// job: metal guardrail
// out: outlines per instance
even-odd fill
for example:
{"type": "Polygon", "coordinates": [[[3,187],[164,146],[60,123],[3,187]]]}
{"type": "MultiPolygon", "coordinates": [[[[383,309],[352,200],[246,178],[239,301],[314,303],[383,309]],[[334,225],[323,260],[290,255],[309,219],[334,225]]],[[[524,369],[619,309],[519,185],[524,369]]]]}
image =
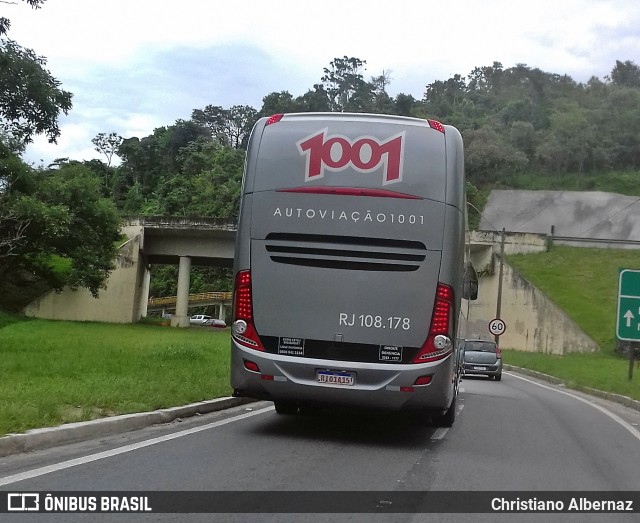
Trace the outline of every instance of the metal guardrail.
{"type": "MultiPolygon", "coordinates": [[[[219,292],[210,292],[191,294],[189,296],[189,304],[214,300],[228,302],[232,301],[232,292],[219,292]]],[[[152,298],[148,299],[148,305],[152,307],[166,305],[175,305],[177,300],[176,296],[152,298]]]]}
{"type": "Polygon", "coordinates": [[[552,235],[551,239],[555,242],[578,243],[585,243],[600,244],[608,246],[627,246],[631,248],[640,248],[640,241],[636,240],[609,239],[597,238],[569,237],[552,235]]]}

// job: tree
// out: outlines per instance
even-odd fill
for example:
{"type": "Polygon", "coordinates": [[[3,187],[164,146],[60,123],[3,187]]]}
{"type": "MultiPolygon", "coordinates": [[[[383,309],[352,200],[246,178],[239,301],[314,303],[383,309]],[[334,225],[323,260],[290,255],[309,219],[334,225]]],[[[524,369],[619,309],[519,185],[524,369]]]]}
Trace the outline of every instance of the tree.
{"type": "Polygon", "coordinates": [[[0,120],[4,133],[11,137],[14,148],[20,153],[35,134],[45,134],[51,142],[55,143],[60,134],[58,118],[61,112],[67,115],[72,106],[71,100],[72,94],[60,88],[60,83],[45,69],[46,59],[35,55],[32,50],[23,48],[13,41],[0,39],[0,120]]]}
{"type": "Polygon", "coordinates": [[[300,108],[297,102],[294,100],[292,95],[287,91],[282,91],[280,92],[272,92],[263,98],[263,104],[261,109],[258,115],[262,117],[282,113],[298,112],[300,108]]]}
{"type": "Polygon", "coordinates": [[[197,124],[210,130],[211,136],[219,141],[222,145],[231,147],[237,149],[242,148],[246,148],[247,141],[251,130],[258,118],[258,113],[253,107],[239,105],[233,106],[229,109],[224,109],[219,106],[207,105],[204,110],[193,110],[192,115],[192,120],[197,124]]]}
{"type": "Polygon", "coordinates": [[[610,78],[613,84],[620,86],[640,88],[640,67],[633,62],[628,60],[623,62],[616,60],[616,64],[611,73],[610,78]]]}
{"type": "Polygon", "coordinates": [[[533,161],[535,157],[535,153],[537,141],[537,135],[533,125],[529,122],[523,121],[514,121],[511,125],[509,131],[509,140],[511,144],[526,155],[529,161],[533,161]]]}
{"type": "Polygon", "coordinates": [[[245,151],[224,147],[216,150],[210,157],[208,168],[193,179],[193,190],[190,210],[197,215],[224,218],[237,218],[239,206],[242,177],[245,155],[245,151]]]}
{"type": "Polygon", "coordinates": [[[414,112],[419,104],[419,102],[412,96],[401,93],[396,96],[394,103],[394,112],[399,115],[406,116],[414,116],[414,112]]]}
{"type": "Polygon", "coordinates": [[[391,82],[391,72],[393,71],[387,70],[383,70],[379,76],[371,78],[371,82],[374,88],[377,93],[384,92],[386,93],[386,88],[391,82]]]}
{"type": "Polygon", "coordinates": [[[473,69],[469,76],[469,80],[468,87],[471,92],[482,93],[486,94],[491,93],[497,93],[501,88],[504,75],[503,67],[500,62],[493,62],[492,66],[477,67],[473,69]]]}
{"type": "Polygon", "coordinates": [[[606,115],[603,131],[609,139],[604,143],[609,143],[612,162],[615,167],[637,169],[640,165],[640,89],[636,88],[620,86],[610,86],[606,103],[602,104],[603,112],[606,115]]]}
{"type": "MultiPolygon", "coordinates": [[[[10,21],[6,18],[0,16],[0,37],[5,36],[8,31],[10,27],[10,21]]],[[[25,0],[27,4],[28,4],[34,9],[39,9],[46,0],[25,0]]]]}
{"type": "Polygon", "coordinates": [[[372,89],[373,97],[370,110],[374,113],[387,114],[396,114],[396,108],[394,104],[394,101],[387,92],[387,88],[391,81],[391,71],[387,71],[383,70],[381,75],[371,78],[370,84],[372,89]]]}
{"type": "MultiPolygon", "coordinates": [[[[107,159],[107,167],[110,167],[113,155],[117,153],[118,149],[122,143],[123,138],[113,131],[107,135],[106,133],[100,133],[91,140],[94,146],[94,149],[98,152],[104,154],[107,159]]],[[[105,185],[107,184],[107,180],[105,180],[105,185]]]]}
{"type": "Polygon", "coordinates": [[[500,180],[506,180],[510,176],[526,167],[528,163],[525,155],[510,144],[499,134],[488,126],[477,130],[469,131],[465,134],[465,167],[470,181],[476,185],[491,183],[500,180]]]}
{"type": "Polygon", "coordinates": [[[296,100],[299,104],[302,112],[328,112],[332,110],[332,106],[329,94],[325,89],[325,87],[321,84],[314,84],[313,90],[308,90],[305,94],[297,98],[296,100]]]}
{"type": "Polygon", "coordinates": [[[364,80],[361,70],[365,67],[366,62],[357,58],[344,56],[343,58],[335,58],[330,64],[330,68],[324,68],[324,75],[321,80],[329,99],[329,106],[332,111],[344,111],[361,112],[371,107],[373,98],[374,86],[364,80]]]}
{"type": "Polygon", "coordinates": [[[426,110],[429,114],[442,118],[456,111],[459,105],[467,95],[467,86],[461,75],[455,74],[453,77],[445,81],[435,81],[426,86],[426,90],[424,96],[424,102],[426,110]]]}
{"type": "MultiPolygon", "coordinates": [[[[60,88],[61,83],[54,79],[46,68],[46,59],[35,54],[32,50],[21,47],[15,41],[5,38],[10,25],[9,19],[0,18],[0,140],[4,141],[14,152],[22,152],[35,134],[45,134],[51,142],[55,143],[60,134],[58,119],[61,111],[67,115],[72,106],[71,100],[72,94],[60,88]]],[[[36,10],[45,0],[26,0],[29,5],[36,10]]]]}
{"type": "Polygon", "coordinates": [[[538,154],[541,161],[555,170],[567,171],[571,170],[582,173],[593,149],[598,144],[592,128],[589,124],[589,113],[575,102],[568,102],[560,105],[551,115],[551,130],[545,134],[545,139],[538,148],[538,154]]]}
{"type": "Polygon", "coordinates": [[[25,180],[29,175],[29,168],[4,145],[0,141],[0,275],[1,268],[11,263],[13,258],[19,255],[24,244],[28,241],[27,234],[27,229],[29,225],[29,218],[18,214],[12,202],[11,195],[15,189],[25,185],[25,180]]]}
{"type": "Polygon", "coordinates": [[[111,202],[101,196],[100,181],[91,171],[78,162],[61,165],[59,169],[33,170],[18,159],[4,147],[4,154],[0,155],[0,179],[4,181],[0,201],[0,218],[3,232],[0,250],[0,280],[15,282],[34,275],[43,279],[58,290],[65,286],[87,288],[95,297],[103,286],[109,273],[113,269],[116,250],[115,242],[119,239],[119,215],[111,202]],[[7,236],[12,241],[7,245],[7,236]]]}

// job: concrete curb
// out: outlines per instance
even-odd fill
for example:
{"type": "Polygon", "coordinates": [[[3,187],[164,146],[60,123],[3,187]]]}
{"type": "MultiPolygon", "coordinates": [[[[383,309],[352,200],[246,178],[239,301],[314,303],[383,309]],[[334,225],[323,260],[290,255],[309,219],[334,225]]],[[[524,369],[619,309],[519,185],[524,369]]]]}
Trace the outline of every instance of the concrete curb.
{"type": "Polygon", "coordinates": [[[148,412],[129,414],[97,419],[92,421],[71,423],[59,426],[39,429],[33,429],[21,434],[10,434],[0,438],[0,457],[58,446],[121,433],[136,430],[156,424],[168,423],[177,419],[222,410],[255,401],[247,398],[222,397],[217,399],[195,403],[187,405],[148,412]]]}
{"type": "MultiPolygon", "coordinates": [[[[573,387],[566,387],[581,392],[603,399],[620,404],[635,410],[640,411],[640,401],[618,394],[602,391],[588,387],[578,386],[573,387]]],[[[510,365],[504,365],[504,369],[513,371],[543,380],[556,385],[567,386],[562,380],[546,374],[531,370],[510,365]]]]}

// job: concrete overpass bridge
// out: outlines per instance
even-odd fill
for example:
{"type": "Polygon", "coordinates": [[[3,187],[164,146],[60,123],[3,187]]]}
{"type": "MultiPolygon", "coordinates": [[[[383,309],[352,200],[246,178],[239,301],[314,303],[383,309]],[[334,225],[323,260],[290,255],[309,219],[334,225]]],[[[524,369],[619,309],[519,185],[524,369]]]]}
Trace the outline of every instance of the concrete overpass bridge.
{"type": "MultiPolygon", "coordinates": [[[[137,322],[142,317],[147,315],[150,278],[149,268],[153,264],[171,264],[179,266],[178,283],[172,326],[189,327],[189,292],[191,266],[207,266],[232,267],[235,247],[236,222],[212,218],[188,218],[140,217],[123,220],[122,233],[127,239],[120,245],[116,261],[116,268],[110,275],[105,289],[101,291],[97,300],[85,289],[65,289],[59,293],[52,292],[36,300],[24,309],[25,315],[51,319],[62,319],[78,321],[97,321],[123,323],[137,322]]],[[[228,303],[230,299],[220,303],[228,303]]]]}

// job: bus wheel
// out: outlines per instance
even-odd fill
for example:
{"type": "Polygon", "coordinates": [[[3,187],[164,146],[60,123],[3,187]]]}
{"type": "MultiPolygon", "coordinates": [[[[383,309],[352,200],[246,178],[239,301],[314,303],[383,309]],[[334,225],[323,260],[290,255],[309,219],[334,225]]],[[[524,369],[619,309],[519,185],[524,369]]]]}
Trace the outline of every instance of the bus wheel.
{"type": "Polygon", "coordinates": [[[294,403],[279,401],[274,402],[276,413],[283,415],[293,415],[297,414],[298,410],[298,406],[294,403]]]}
{"type": "Polygon", "coordinates": [[[448,410],[443,414],[438,415],[434,416],[434,421],[437,426],[444,427],[452,427],[455,420],[456,414],[456,400],[455,395],[448,410]]]}

